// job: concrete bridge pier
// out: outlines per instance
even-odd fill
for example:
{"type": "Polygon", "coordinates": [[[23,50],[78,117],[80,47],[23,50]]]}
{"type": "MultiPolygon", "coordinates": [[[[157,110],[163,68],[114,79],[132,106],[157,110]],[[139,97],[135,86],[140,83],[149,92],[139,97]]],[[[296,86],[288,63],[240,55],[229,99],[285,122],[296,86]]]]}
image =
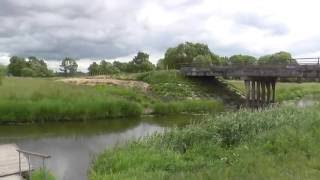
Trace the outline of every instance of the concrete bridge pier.
{"type": "Polygon", "coordinates": [[[246,94],[247,106],[254,108],[258,108],[263,107],[275,102],[275,87],[277,78],[275,77],[247,77],[244,81],[246,90],[246,94]]]}

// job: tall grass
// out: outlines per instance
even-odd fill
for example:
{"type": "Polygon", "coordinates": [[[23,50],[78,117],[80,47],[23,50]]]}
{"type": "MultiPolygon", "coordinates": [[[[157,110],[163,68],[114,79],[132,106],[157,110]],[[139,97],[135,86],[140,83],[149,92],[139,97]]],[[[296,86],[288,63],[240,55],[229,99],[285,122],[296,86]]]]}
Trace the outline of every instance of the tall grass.
{"type": "Polygon", "coordinates": [[[183,129],[176,128],[163,134],[157,134],[115,149],[106,151],[99,156],[92,166],[90,173],[90,180],[105,179],[316,179],[320,177],[320,157],[319,153],[320,145],[318,141],[320,137],[320,117],[319,106],[306,109],[300,109],[293,107],[280,107],[263,111],[253,111],[241,110],[235,113],[227,113],[219,116],[206,119],[197,124],[193,124],[183,129]]]}
{"type": "Polygon", "coordinates": [[[222,103],[213,99],[211,100],[187,100],[171,102],[164,103],[162,102],[156,103],[154,107],[154,112],[155,114],[164,115],[182,113],[214,113],[223,111],[224,108],[222,103]]]}
{"type": "Polygon", "coordinates": [[[56,180],[56,179],[52,173],[50,171],[41,169],[39,170],[35,170],[37,171],[32,172],[31,179],[34,180],[45,180],[43,179],[50,180],[56,180]]]}
{"type": "Polygon", "coordinates": [[[129,89],[118,87],[104,86],[92,87],[71,85],[57,82],[53,79],[18,78],[17,78],[5,78],[3,84],[0,88],[1,95],[0,98],[0,123],[9,122],[26,122],[49,121],[72,120],[95,119],[100,119],[120,117],[139,116],[142,112],[142,105],[151,101],[148,97],[141,92],[129,89]]]}

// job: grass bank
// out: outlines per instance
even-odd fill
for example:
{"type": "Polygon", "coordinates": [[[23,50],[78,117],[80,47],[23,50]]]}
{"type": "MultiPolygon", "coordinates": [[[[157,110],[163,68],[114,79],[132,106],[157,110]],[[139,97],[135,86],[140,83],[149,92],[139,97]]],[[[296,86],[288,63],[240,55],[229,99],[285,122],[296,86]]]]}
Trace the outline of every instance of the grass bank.
{"type": "Polygon", "coordinates": [[[98,86],[94,87],[70,85],[55,81],[55,79],[18,78],[4,78],[0,90],[1,94],[0,99],[0,122],[29,122],[50,121],[73,120],[100,119],[113,118],[120,117],[137,116],[141,115],[144,106],[148,106],[152,101],[149,97],[141,92],[125,88],[109,86],[98,86]]]}
{"type": "Polygon", "coordinates": [[[222,103],[218,101],[214,100],[181,100],[183,101],[167,102],[168,103],[160,102],[155,104],[154,107],[154,112],[155,114],[164,115],[182,113],[218,113],[223,111],[224,107],[222,103]]]}
{"type": "Polygon", "coordinates": [[[320,117],[319,106],[302,109],[294,107],[280,107],[263,111],[250,111],[242,110],[238,112],[225,114],[215,117],[205,119],[199,123],[180,129],[174,129],[163,134],[154,135],[115,149],[106,151],[98,157],[92,166],[89,177],[91,180],[110,179],[213,179],[266,179],[317,179],[320,175],[320,156],[318,152],[320,148],[319,140],[320,136],[320,117]]]}
{"type": "Polygon", "coordinates": [[[218,101],[213,97],[209,97],[205,95],[205,91],[188,79],[179,74],[177,71],[156,71],[133,76],[150,83],[151,89],[147,92],[134,88],[106,85],[90,86],[69,84],[56,81],[58,78],[22,78],[8,77],[4,78],[0,90],[1,94],[0,99],[0,124],[13,123],[27,123],[53,121],[83,120],[100,119],[105,119],[125,117],[138,117],[148,110],[156,114],[163,115],[175,113],[209,113],[220,112],[223,108],[223,104],[218,101]],[[199,95],[194,95],[196,91],[199,95]]]}
{"type": "MultiPolygon", "coordinates": [[[[320,83],[313,82],[297,83],[291,82],[293,83],[285,82],[277,82],[276,87],[276,102],[280,102],[288,100],[295,100],[300,99],[305,96],[308,95],[315,95],[320,94],[320,83]]],[[[227,82],[229,83],[237,89],[244,94],[245,91],[244,82],[242,81],[241,81],[232,80],[227,82]]]]}

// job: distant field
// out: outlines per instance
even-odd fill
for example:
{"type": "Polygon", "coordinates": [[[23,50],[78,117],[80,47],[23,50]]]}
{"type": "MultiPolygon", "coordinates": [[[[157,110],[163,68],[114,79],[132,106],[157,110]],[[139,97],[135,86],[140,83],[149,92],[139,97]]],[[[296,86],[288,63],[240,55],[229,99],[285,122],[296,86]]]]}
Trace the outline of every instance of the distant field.
{"type": "MultiPolygon", "coordinates": [[[[281,82],[277,82],[276,87],[276,101],[281,102],[281,101],[299,99],[305,96],[310,95],[320,95],[320,83],[315,82],[297,83],[281,82]]],[[[245,90],[244,82],[239,80],[230,80],[226,82],[230,83],[233,86],[238,89],[244,94],[245,90]]]]}

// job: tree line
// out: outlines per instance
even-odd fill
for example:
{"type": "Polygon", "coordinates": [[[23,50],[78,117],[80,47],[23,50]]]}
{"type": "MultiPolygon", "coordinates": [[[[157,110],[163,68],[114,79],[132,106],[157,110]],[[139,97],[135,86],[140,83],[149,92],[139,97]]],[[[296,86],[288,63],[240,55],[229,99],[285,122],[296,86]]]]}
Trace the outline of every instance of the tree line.
{"type": "MultiPolygon", "coordinates": [[[[248,55],[237,54],[230,57],[220,56],[212,52],[206,44],[198,43],[187,42],[179,44],[175,47],[170,48],[165,52],[164,57],[158,61],[156,65],[152,64],[149,59],[149,54],[142,52],[138,52],[136,56],[129,62],[124,62],[114,61],[113,63],[102,60],[100,63],[94,62],[88,67],[88,75],[102,75],[122,73],[135,73],[166,69],[177,69],[186,64],[197,64],[202,66],[215,65],[242,65],[265,64],[283,64],[292,63],[292,55],[288,52],[282,51],[272,54],[262,56],[258,58],[248,55]]],[[[70,76],[77,73],[78,65],[75,59],[67,57],[62,60],[60,66],[60,73],[49,70],[44,60],[33,56],[27,58],[15,56],[10,58],[10,63],[7,68],[6,73],[7,74],[15,76],[32,77],[48,77],[63,74],[61,75],[70,76]]]]}

